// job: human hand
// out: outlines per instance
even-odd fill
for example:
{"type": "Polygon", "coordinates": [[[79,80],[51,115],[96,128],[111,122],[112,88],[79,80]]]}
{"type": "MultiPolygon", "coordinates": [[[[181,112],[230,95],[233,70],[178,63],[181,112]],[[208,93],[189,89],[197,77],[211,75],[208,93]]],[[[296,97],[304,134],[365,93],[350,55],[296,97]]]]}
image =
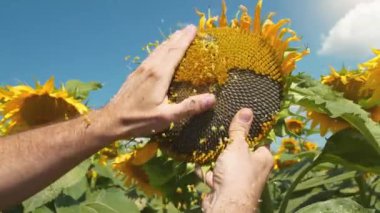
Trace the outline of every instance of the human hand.
{"type": "Polygon", "coordinates": [[[251,110],[247,109],[242,109],[236,114],[231,123],[229,130],[229,136],[232,141],[217,159],[215,168],[205,174],[198,168],[197,173],[203,178],[206,183],[213,190],[203,199],[202,206],[203,211],[208,212],[255,212],[257,208],[262,191],[269,174],[273,166],[273,158],[271,153],[267,147],[259,147],[255,152],[250,151],[247,143],[245,139],[249,131],[253,118],[253,114],[251,110]]]}
{"type": "Polygon", "coordinates": [[[174,33],[171,37],[156,48],[149,56],[128,78],[116,95],[104,109],[106,116],[110,119],[107,123],[109,133],[115,135],[116,139],[129,137],[144,136],[161,131],[168,127],[171,122],[175,122],[201,112],[205,111],[210,108],[215,104],[215,97],[211,94],[203,94],[190,97],[177,104],[169,104],[167,100],[167,92],[176,68],[196,34],[196,27],[191,25],[174,33]]]}

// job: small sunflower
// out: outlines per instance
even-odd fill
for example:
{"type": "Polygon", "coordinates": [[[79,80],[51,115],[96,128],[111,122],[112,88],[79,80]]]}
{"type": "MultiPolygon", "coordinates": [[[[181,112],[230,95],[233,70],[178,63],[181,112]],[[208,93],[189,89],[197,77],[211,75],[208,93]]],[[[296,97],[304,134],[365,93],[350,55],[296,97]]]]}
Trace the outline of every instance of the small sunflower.
{"type": "Polygon", "coordinates": [[[282,153],[278,153],[274,155],[274,170],[278,170],[290,167],[291,166],[300,162],[300,159],[293,156],[292,158],[288,159],[283,159],[285,158],[283,154],[282,153]]]}
{"type": "Polygon", "coordinates": [[[248,9],[244,6],[240,6],[241,16],[234,18],[229,24],[226,13],[227,9],[225,2],[223,1],[220,18],[209,13],[208,17],[201,11],[196,11],[200,18],[197,35],[177,68],[167,96],[171,102],[177,103],[192,95],[208,92],[215,94],[217,103],[214,109],[187,120],[183,120],[162,136],[158,136],[157,140],[161,142],[161,147],[173,155],[181,157],[186,160],[203,164],[214,160],[225,147],[228,141],[227,129],[234,115],[240,109],[245,107],[254,109],[255,117],[251,130],[247,139],[250,147],[254,147],[269,132],[281,105],[285,79],[295,68],[296,62],[302,59],[309,51],[294,51],[289,49],[289,43],[300,39],[293,30],[283,27],[291,21],[287,19],[280,20],[276,23],[272,20],[274,13],[270,14],[265,20],[261,20],[262,0],[259,0],[252,18],[249,14],[248,9]]]}
{"type": "Polygon", "coordinates": [[[278,153],[283,153],[296,154],[300,152],[301,150],[299,144],[299,143],[296,139],[292,138],[285,138],[283,139],[282,140],[281,145],[279,149],[278,153]]]}
{"type": "MultiPolygon", "coordinates": [[[[363,69],[364,65],[360,65],[358,70],[348,70],[344,68],[338,72],[332,67],[330,75],[324,76],[322,78],[321,83],[330,86],[334,90],[342,93],[345,98],[350,100],[357,104],[361,105],[363,100],[371,100],[375,99],[379,100],[380,97],[376,97],[376,90],[379,90],[378,87],[370,86],[369,82],[372,82],[371,71],[363,69]]],[[[320,133],[323,137],[329,130],[334,133],[349,127],[351,126],[347,122],[340,118],[332,118],[325,114],[309,110],[307,114],[312,121],[311,125],[312,129],[318,125],[320,126],[320,133]]],[[[379,122],[380,120],[380,106],[378,104],[370,107],[369,108],[362,106],[370,115],[370,116],[374,121],[379,122]]],[[[366,66],[369,68],[374,68],[373,66],[374,62],[373,61],[366,66]]]]}
{"type": "Polygon", "coordinates": [[[118,152],[119,143],[117,142],[118,141],[114,142],[110,145],[102,149],[97,153],[99,157],[98,160],[99,160],[99,164],[105,166],[109,160],[111,160],[117,157],[119,153],[118,152]]]}
{"type": "Polygon", "coordinates": [[[303,143],[303,148],[307,151],[314,151],[318,148],[317,144],[314,143],[309,141],[307,141],[303,143]]]}
{"type": "Polygon", "coordinates": [[[302,131],[305,125],[304,124],[301,120],[292,118],[288,119],[285,122],[286,127],[288,130],[289,131],[295,134],[300,134],[302,131]]]}
{"type": "Polygon", "coordinates": [[[84,104],[69,95],[65,88],[56,89],[54,86],[54,78],[52,77],[43,85],[37,83],[35,89],[27,85],[9,86],[0,89],[0,98],[3,100],[0,108],[0,112],[2,115],[1,125],[7,124],[7,134],[19,132],[41,125],[47,124],[53,122],[65,120],[72,118],[78,115],[86,113],[88,109],[84,104]]]}
{"type": "Polygon", "coordinates": [[[113,169],[117,171],[119,175],[124,176],[124,184],[127,186],[131,186],[135,185],[147,195],[150,196],[157,195],[161,195],[161,192],[157,189],[150,185],[149,181],[149,177],[146,173],[142,167],[143,165],[155,156],[158,147],[158,143],[148,143],[142,148],[137,149],[129,153],[124,154],[119,156],[114,160],[113,165],[113,169]]]}
{"type": "Polygon", "coordinates": [[[327,76],[322,76],[322,83],[329,86],[336,91],[342,92],[344,97],[357,103],[361,99],[366,98],[370,95],[371,91],[363,89],[368,80],[368,72],[364,72],[360,70],[348,70],[344,68],[339,72],[332,68],[331,69],[331,74],[327,76]]]}

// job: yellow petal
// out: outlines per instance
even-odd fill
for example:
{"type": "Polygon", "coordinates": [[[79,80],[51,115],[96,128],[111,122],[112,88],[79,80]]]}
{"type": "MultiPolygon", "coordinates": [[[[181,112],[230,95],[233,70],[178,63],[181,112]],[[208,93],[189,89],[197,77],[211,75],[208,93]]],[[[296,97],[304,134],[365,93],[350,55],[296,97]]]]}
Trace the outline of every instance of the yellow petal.
{"type": "Polygon", "coordinates": [[[262,0],[259,0],[256,6],[255,12],[254,23],[253,32],[257,33],[261,33],[261,14],[262,4],[262,0]]]}
{"type": "Polygon", "coordinates": [[[219,22],[219,26],[222,27],[227,27],[228,25],[228,20],[226,15],[227,11],[227,8],[225,0],[222,0],[222,11],[221,16],[219,22]]]}
{"type": "Polygon", "coordinates": [[[205,29],[206,21],[206,17],[205,13],[202,12],[197,9],[196,8],[196,12],[198,16],[200,16],[198,28],[200,29],[198,30],[203,30],[205,29]]]}
{"type": "Polygon", "coordinates": [[[218,19],[218,17],[216,16],[212,17],[211,17],[207,20],[206,25],[206,29],[210,29],[215,27],[214,22],[216,22],[218,19]]]}
{"type": "Polygon", "coordinates": [[[54,89],[54,77],[52,76],[43,86],[42,91],[45,92],[49,92],[49,93],[53,91],[54,89]]]}
{"type": "Polygon", "coordinates": [[[231,22],[231,28],[238,28],[239,27],[239,23],[238,19],[233,19],[231,22]]]}
{"type": "Polygon", "coordinates": [[[242,14],[240,20],[240,28],[244,30],[249,30],[250,28],[251,22],[251,18],[248,13],[248,9],[245,6],[241,5],[240,4],[240,9],[242,12],[242,14]]]}
{"type": "Polygon", "coordinates": [[[158,143],[156,142],[150,142],[143,147],[144,148],[138,149],[136,150],[133,158],[131,162],[134,165],[140,165],[144,164],[155,156],[156,153],[158,148],[158,143]]]}

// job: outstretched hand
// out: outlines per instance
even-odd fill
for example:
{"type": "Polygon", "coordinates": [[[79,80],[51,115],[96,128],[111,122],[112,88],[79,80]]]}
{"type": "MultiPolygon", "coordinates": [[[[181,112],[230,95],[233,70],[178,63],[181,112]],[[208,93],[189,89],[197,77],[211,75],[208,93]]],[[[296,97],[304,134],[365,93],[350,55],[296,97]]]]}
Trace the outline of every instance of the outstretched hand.
{"type": "Polygon", "coordinates": [[[193,40],[196,34],[196,27],[191,25],[174,33],[171,37],[156,48],[149,56],[128,78],[116,95],[104,109],[110,120],[109,124],[110,134],[116,135],[120,138],[122,137],[145,136],[153,133],[162,131],[169,126],[171,122],[175,122],[201,112],[205,111],[210,108],[215,104],[215,97],[211,94],[203,94],[190,97],[177,104],[169,104],[167,100],[167,93],[174,73],[177,66],[183,57],[187,49],[193,40]]]}
{"type": "Polygon", "coordinates": [[[237,113],[233,119],[229,129],[229,135],[232,141],[218,158],[214,169],[204,174],[197,168],[197,172],[212,190],[204,199],[202,203],[202,209],[206,212],[255,212],[264,186],[270,172],[273,166],[273,158],[268,148],[264,147],[260,147],[254,152],[250,151],[246,139],[248,133],[253,119],[253,112],[249,109],[242,109],[237,113]]]}

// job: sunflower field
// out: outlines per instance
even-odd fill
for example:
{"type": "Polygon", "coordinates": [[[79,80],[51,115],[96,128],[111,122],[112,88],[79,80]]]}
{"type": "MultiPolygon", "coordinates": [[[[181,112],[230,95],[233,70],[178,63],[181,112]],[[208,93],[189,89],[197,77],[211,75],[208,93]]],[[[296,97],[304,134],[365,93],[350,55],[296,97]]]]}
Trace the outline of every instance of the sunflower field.
{"type": "MultiPolygon", "coordinates": [[[[373,59],[357,65],[356,69],[330,68],[330,74],[316,79],[304,73],[291,74],[296,67],[296,62],[307,56],[310,49],[290,46],[302,39],[287,26],[290,20],[284,19],[274,22],[272,12],[263,20],[261,13],[262,0],[257,5],[253,17],[243,5],[234,19],[228,21],[224,1],[220,16],[213,16],[197,10],[199,16],[198,35],[178,67],[168,94],[170,101],[178,102],[191,95],[206,92],[222,91],[221,95],[231,92],[231,96],[217,96],[224,104],[213,116],[219,117],[234,110],[231,101],[244,105],[254,106],[256,120],[247,140],[252,149],[263,144],[277,144],[278,148],[272,150],[275,164],[260,201],[260,212],[266,213],[279,212],[380,212],[380,78],[380,50],[373,49],[373,59]],[[246,97],[241,104],[242,96],[232,96],[237,92],[233,88],[245,88],[248,84],[263,88],[270,93],[264,97],[250,90],[237,90],[246,97]],[[260,79],[260,76],[266,76],[264,80],[251,81],[246,79],[260,79]],[[271,102],[263,107],[260,103],[271,102]]],[[[194,132],[179,134],[182,130],[180,125],[174,124],[166,132],[147,138],[133,138],[117,141],[99,151],[40,192],[5,212],[63,213],[86,212],[144,212],[148,213],[201,212],[200,202],[210,188],[194,173],[196,164],[201,164],[203,170],[212,169],[214,160],[226,146],[228,122],[224,120],[212,120],[211,125],[199,130],[203,116],[186,124],[194,132]],[[190,144],[191,149],[179,144],[190,144]],[[168,137],[176,143],[167,143],[168,137]],[[190,135],[197,131],[202,132],[194,136],[190,135]]],[[[66,120],[78,116],[85,116],[92,109],[86,104],[90,93],[96,98],[96,91],[102,88],[101,82],[83,82],[79,80],[71,80],[58,85],[53,77],[44,83],[37,82],[35,86],[21,84],[0,86],[0,135],[4,137],[48,123],[66,120]]],[[[146,44],[141,56],[125,57],[136,68],[145,54],[150,54],[160,41],[146,44]]]]}

